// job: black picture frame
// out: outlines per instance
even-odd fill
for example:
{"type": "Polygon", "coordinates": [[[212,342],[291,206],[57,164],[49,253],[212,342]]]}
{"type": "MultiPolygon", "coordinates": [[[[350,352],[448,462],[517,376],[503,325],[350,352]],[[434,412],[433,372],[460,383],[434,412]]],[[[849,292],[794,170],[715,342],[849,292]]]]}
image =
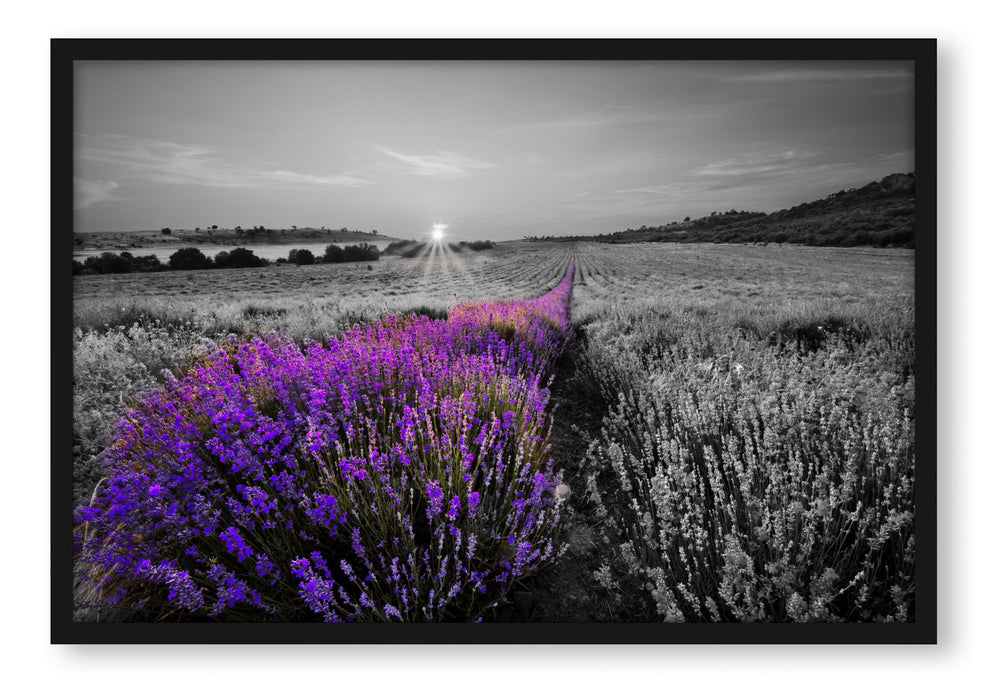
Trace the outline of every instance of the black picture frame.
{"type": "Polygon", "coordinates": [[[59,644],[153,643],[158,644],[192,643],[501,644],[755,644],[936,644],[936,39],[442,39],[329,39],[321,40],[205,39],[55,39],[51,40],[51,247],[52,390],[51,401],[52,560],[51,643],[59,644]],[[230,624],[150,623],[121,624],[72,622],[72,401],[72,242],[63,232],[73,230],[73,61],[238,60],[345,60],[512,60],[674,60],[913,61],[915,69],[914,101],[916,202],[915,280],[917,349],[916,406],[916,610],[914,622],[878,624],[654,624],[650,623],[378,624],[342,625],[259,623],[230,624]]]}

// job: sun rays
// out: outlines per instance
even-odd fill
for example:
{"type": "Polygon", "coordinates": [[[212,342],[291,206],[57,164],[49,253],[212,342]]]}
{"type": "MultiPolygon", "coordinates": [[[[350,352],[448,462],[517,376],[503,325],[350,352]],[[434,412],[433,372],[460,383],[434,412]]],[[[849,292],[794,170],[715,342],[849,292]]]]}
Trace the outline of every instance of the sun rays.
{"type": "Polygon", "coordinates": [[[466,268],[460,257],[460,249],[456,243],[448,242],[448,224],[440,223],[434,223],[427,239],[418,249],[414,257],[422,262],[423,277],[428,278],[436,276],[442,276],[455,272],[463,272],[466,268]]]}

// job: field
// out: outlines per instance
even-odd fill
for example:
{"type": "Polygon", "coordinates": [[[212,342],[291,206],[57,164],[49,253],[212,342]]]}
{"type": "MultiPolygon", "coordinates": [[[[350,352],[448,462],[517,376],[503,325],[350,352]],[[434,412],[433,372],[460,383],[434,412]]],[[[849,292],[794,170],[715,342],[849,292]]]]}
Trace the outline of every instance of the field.
{"type": "MultiPolygon", "coordinates": [[[[545,468],[556,480],[560,540],[568,549],[513,576],[480,613],[484,619],[547,621],[905,621],[913,616],[913,251],[698,244],[628,244],[510,242],[480,253],[317,266],[74,277],[75,496],[82,506],[97,492],[119,418],[170,370],[182,378],[209,359],[208,344],[240,343],[272,330],[290,344],[332,338],[357,325],[408,312],[454,323],[467,312],[449,310],[464,302],[536,299],[557,288],[571,271],[569,342],[561,349],[540,335],[536,346],[547,357],[521,374],[548,391],[545,468]]],[[[94,615],[92,590],[80,586],[79,616],[94,615]]],[[[522,325],[504,332],[512,343],[528,337],[522,325]]],[[[423,547],[421,528],[410,541],[423,547]]],[[[304,581],[320,579],[311,568],[304,581]]]]}

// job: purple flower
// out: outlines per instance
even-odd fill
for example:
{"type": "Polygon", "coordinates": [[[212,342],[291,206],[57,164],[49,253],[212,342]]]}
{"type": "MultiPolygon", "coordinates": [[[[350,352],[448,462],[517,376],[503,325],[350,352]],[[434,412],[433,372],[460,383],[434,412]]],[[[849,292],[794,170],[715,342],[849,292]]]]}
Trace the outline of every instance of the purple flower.
{"type": "Polygon", "coordinates": [[[468,516],[473,519],[476,515],[481,499],[480,493],[475,491],[468,494],[468,516]]]}
{"type": "Polygon", "coordinates": [[[224,531],[220,533],[219,537],[226,547],[227,551],[237,555],[238,561],[243,562],[245,559],[253,554],[253,549],[245,543],[244,539],[235,527],[231,526],[224,531]]]}
{"type": "Polygon", "coordinates": [[[442,509],[443,499],[443,492],[436,479],[427,483],[426,491],[429,501],[426,512],[427,518],[432,519],[439,515],[442,509]]]}
{"type": "Polygon", "coordinates": [[[330,535],[335,534],[337,524],[345,522],[346,514],[338,509],[338,500],[331,494],[320,493],[313,496],[313,506],[305,511],[308,516],[317,524],[330,529],[330,535]]]}
{"type": "Polygon", "coordinates": [[[385,619],[437,619],[503,598],[513,578],[529,574],[553,552],[560,518],[548,446],[550,371],[570,335],[569,307],[572,265],[558,285],[540,299],[457,304],[443,321],[419,316],[393,316],[302,347],[274,334],[209,347],[202,361],[141,398],[119,424],[108,452],[106,481],[91,504],[80,511],[79,558],[107,599],[124,602],[132,585],[143,595],[160,596],[160,604],[225,619],[285,619],[303,606],[327,621],[381,619],[371,595],[387,584],[403,609],[378,601],[385,619]],[[299,589],[284,585],[280,571],[291,571],[299,589]],[[504,538],[515,548],[511,555],[498,542],[504,538]]]}

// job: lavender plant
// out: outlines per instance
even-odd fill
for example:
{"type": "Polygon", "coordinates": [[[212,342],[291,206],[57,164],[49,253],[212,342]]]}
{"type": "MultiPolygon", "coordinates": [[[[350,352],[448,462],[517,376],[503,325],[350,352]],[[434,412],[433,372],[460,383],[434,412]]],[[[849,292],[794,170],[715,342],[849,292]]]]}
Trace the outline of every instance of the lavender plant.
{"type": "Polygon", "coordinates": [[[212,345],[203,361],[142,397],[119,424],[107,452],[105,481],[78,515],[77,542],[79,566],[106,607],[146,619],[385,621],[483,620],[516,580],[555,560],[559,553],[560,506],[550,444],[549,372],[568,338],[572,266],[554,290],[536,300],[456,305],[445,320],[396,315],[349,331],[325,342],[300,345],[276,334],[212,345]]]}
{"type": "Polygon", "coordinates": [[[591,445],[583,465],[588,493],[613,559],[596,574],[599,583],[645,619],[676,621],[879,622],[913,620],[914,578],[914,347],[910,306],[885,306],[885,325],[859,320],[856,334],[813,325],[815,343],[781,339],[794,323],[788,319],[754,330],[715,326],[667,308],[613,315],[591,324],[584,373],[610,400],[610,410],[599,439],[591,445]]]}

